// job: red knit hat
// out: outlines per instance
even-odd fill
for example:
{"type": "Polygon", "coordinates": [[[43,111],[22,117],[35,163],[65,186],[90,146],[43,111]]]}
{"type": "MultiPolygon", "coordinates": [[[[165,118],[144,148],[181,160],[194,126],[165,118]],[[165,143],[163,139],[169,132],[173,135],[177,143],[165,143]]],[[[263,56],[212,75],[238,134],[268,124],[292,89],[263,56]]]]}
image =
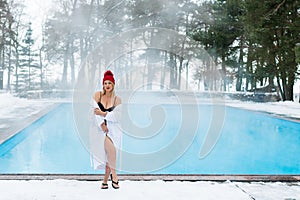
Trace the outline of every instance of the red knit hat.
{"type": "Polygon", "coordinates": [[[102,82],[104,85],[104,81],[109,80],[114,84],[115,84],[115,81],[113,73],[109,70],[108,70],[104,73],[103,82],[102,82]]]}

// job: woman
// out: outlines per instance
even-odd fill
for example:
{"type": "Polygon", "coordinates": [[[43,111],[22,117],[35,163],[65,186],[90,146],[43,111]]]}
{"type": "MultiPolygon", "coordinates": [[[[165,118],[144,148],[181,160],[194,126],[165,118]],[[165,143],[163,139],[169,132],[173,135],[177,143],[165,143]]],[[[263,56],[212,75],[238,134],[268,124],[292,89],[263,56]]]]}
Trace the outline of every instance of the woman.
{"type": "Polygon", "coordinates": [[[108,187],[108,180],[110,175],[113,189],[119,189],[118,178],[116,173],[116,169],[117,151],[120,145],[122,133],[120,128],[121,100],[120,96],[116,96],[114,90],[115,82],[113,73],[109,70],[104,73],[103,82],[103,91],[97,91],[94,95],[94,99],[98,106],[94,110],[94,114],[102,120],[98,120],[98,127],[102,130],[105,135],[104,142],[104,148],[106,156],[105,174],[101,188],[106,190],[108,187]]]}

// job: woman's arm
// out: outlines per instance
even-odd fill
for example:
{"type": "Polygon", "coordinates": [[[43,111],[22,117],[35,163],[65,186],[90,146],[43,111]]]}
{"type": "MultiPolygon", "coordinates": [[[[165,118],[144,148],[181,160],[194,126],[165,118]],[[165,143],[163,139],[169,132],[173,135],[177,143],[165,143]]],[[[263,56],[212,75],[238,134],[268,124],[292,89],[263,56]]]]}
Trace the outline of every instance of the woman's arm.
{"type": "Polygon", "coordinates": [[[99,108],[98,104],[96,103],[100,101],[100,92],[95,92],[94,96],[93,97],[93,102],[91,102],[92,110],[94,117],[95,122],[97,126],[99,126],[106,134],[108,131],[104,118],[104,117],[106,114],[106,113],[101,111],[99,108]]]}
{"type": "Polygon", "coordinates": [[[106,117],[107,113],[108,112],[104,112],[99,109],[100,108],[96,108],[94,109],[94,113],[95,115],[99,115],[105,117],[106,117]]]}
{"type": "MultiPolygon", "coordinates": [[[[94,111],[95,116],[96,115],[101,115],[99,116],[105,117],[107,113],[102,111],[98,108],[95,108],[94,111]]],[[[94,97],[93,97],[95,101],[95,102],[99,102],[100,100],[101,91],[97,92],[95,92],[94,97]]]]}

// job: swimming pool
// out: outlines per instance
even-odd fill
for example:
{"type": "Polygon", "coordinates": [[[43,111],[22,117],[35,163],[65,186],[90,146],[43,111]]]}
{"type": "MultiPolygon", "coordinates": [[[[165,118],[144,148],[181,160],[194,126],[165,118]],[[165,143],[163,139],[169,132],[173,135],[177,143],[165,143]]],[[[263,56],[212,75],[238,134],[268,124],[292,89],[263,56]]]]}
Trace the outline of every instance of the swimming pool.
{"type": "MultiPolygon", "coordinates": [[[[141,171],[140,173],[167,174],[253,174],[300,175],[300,169],[300,123],[272,117],[266,114],[248,111],[229,107],[225,107],[226,115],[220,138],[210,153],[202,159],[198,156],[211,119],[210,114],[213,105],[197,105],[199,110],[199,126],[191,144],[183,154],[175,161],[156,170],[148,171],[141,171]]],[[[52,173],[75,174],[89,174],[102,173],[102,171],[94,171],[90,165],[89,153],[82,143],[76,131],[71,104],[62,104],[46,115],[8,140],[0,146],[0,174],[25,173],[52,173]]],[[[147,138],[137,137],[130,135],[124,135],[123,142],[124,151],[138,153],[142,155],[148,152],[153,152],[166,146],[174,139],[174,135],[179,127],[180,116],[177,105],[161,105],[169,117],[168,117],[159,133],[147,138]]],[[[137,125],[144,126],[151,122],[148,117],[144,118],[141,112],[134,113],[137,125]]],[[[144,107],[135,107],[138,112],[144,107]]],[[[135,173],[139,173],[137,168],[135,173]]]]}

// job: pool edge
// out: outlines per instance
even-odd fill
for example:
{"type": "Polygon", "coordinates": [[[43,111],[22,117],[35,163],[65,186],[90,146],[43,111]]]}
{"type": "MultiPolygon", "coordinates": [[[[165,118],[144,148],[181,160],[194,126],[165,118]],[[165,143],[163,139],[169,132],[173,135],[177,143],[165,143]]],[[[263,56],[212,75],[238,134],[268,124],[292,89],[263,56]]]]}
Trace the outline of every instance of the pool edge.
{"type": "MultiPolygon", "coordinates": [[[[213,175],[203,174],[119,174],[119,180],[144,181],[152,181],[156,180],[171,181],[217,181],[222,182],[226,181],[249,182],[300,182],[300,175],[243,175],[245,174],[237,175],[217,175],[211,174],[213,175]]],[[[51,180],[62,179],[67,180],[90,181],[97,181],[102,180],[102,174],[0,174],[0,180],[51,180]]]]}

